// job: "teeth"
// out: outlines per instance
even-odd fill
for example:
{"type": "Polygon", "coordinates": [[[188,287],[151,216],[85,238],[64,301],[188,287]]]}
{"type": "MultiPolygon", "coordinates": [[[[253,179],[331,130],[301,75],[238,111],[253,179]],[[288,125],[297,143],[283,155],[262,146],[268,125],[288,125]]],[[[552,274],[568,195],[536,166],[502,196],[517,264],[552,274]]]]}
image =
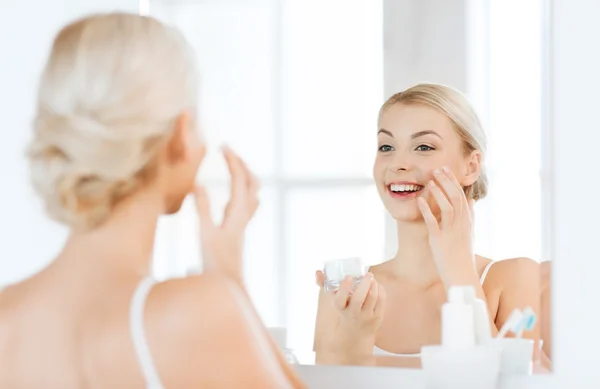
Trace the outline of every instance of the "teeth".
{"type": "Polygon", "coordinates": [[[398,185],[400,184],[391,184],[390,187],[391,191],[396,192],[413,192],[422,189],[422,186],[418,185],[408,185],[404,184],[398,185]]]}

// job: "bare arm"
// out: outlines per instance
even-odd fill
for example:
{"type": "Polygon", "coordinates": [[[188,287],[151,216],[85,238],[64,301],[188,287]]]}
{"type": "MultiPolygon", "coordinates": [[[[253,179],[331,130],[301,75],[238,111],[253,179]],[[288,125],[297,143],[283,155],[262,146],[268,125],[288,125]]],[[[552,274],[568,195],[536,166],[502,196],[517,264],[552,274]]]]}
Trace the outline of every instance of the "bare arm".
{"type": "Polygon", "coordinates": [[[541,269],[541,314],[542,312],[541,321],[541,337],[543,340],[543,351],[550,359],[552,358],[551,319],[551,288],[550,284],[551,280],[551,262],[544,262],[540,265],[541,269]]]}
{"type": "Polygon", "coordinates": [[[531,308],[536,314],[537,320],[534,330],[523,333],[523,337],[531,339],[535,341],[534,348],[534,357],[536,361],[542,358],[540,351],[539,342],[541,335],[541,325],[540,321],[541,315],[540,290],[540,265],[536,262],[527,258],[518,258],[509,260],[501,261],[494,265],[493,274],[490,270],[490,282],[499,282],[502,286],[502,290],[500,296],[498,310],[495,320],[496,327],[501,328],[515,308],[522,309],[527,307],[531,308]]]}
{"type": "Polygon", "coordinates": [[[242,387],[247,388],[280,388],[299,389],[305,387],[290,368],[261,323],[251,303],[237,285],[228,278],[215,275],[202,275],[160,284],[149,300],[147,319],[147,332],[151,350],[160,376],[166,387],[189,388],[207,387],[216,388],[242,387]]]}
{"type": "Polygon", "coordinates": [[[323,344],[326,340],[328,335],[327,332],[331,333],[332,329],[336,328],[339,324],[339,315],[334,310],[330,309],[327,305],[332,303],[327,298],[326,293],[322,288],[319,292],[318,303],[315,327],[313,349],[317,354],[318,358],[318,352],[323,349],[323,344]]]}

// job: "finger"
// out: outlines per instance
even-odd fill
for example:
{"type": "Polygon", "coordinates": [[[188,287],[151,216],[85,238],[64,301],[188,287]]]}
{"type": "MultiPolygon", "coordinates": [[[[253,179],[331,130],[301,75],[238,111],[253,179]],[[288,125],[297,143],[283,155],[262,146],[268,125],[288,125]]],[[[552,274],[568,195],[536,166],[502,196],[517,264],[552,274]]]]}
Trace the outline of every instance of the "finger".
{"type": "Polygon", "coordinates": [[[254,214],[259,204],[259,200],[258,193],[260,189],[260,182],[256,176],[248,167],[244,160],[237,156],[245,172],[246,176],[247,194],[247,198],[251,214],[254,214]]]}
{"type": "Polygon", "coordinates": [[[337,309],[342,310],[347,309],[349,302],[351,293],[351,289],[353,282],[352,277],[348,276],[341,282],[339,290],[335,294],[334,303],[337,309]]]}
{"type": "Polygon", "coordinates": [[[387,297],[387,294],[384,287],[380,284],[378,284],[378,298],[374,308],[374,312],[375,316],[380,318],[383,317],[384,310],[387,297]]]}
{"type": "Polygon", "coordinates": [[[456,180],[449,168],[445,167],[441,170],[437,170],[434,172],[434,176],[439,185],[452,205],[456,215],[460,215],[466,205],[466,198],[462,189],[456,180]]]}
{"type": "Polygon", "coordinates": [[[431,211],[430,207],[425,200],[421,196],[417,200],[419,208],[423,217],[429,232],[430,236],[437,236],[439,233],[439,226],[437,220],[431,211]]]}
{"type": "Polygon", "coordinates": [[[319,270],[315,273],[316,284],[320,287],[322,288],[324,287],[325,277],[323,271],[319,270]]]}
{"type": "Polygon", "coordinates": [[[441,168],[443,169],[442,170],[459,193],[462,193],[463,197],[465,197],[464,192],[463,186],[461,185],[453,172],[449,167],[445,166],[441,168]]]}
{"type": "Polygon", "coordinates": [[[235,156],[238,158],[240,164],[244,171],[246,175],[246,183],[248,188],[254,187],[258,188],[256,185],[258,181],[257,181],[255,176],[252,172],[248,167],[245,161],[238,155],[235,156]]]}
{"type": "Polygon", "coordinates": [[[374,279],[373,279],[373,274],[369,273],[361,279],[356,290],[355,290],[349,303],[349,307],[351,311],[355,314],[359,314],[361,311],[368,293],[372,285],[374,279]]]}
{"type": "Polygon", "coordinates": [[[199,218],[201,229],[204,233],[209,228],[214,228],[214,223],[211,215],[210,208],[210,204],[207,192],[202,186],[195,187],[193,192],[194,196],[195,204],[199,218]]]}
{"type": "Polygon", "coordinates": [[[378,293],[379,285],[377,281],[373,280],[371,283],[371,286],[363,305],[362,309],[366,312],[373,312],[377,302],[378,298],[378,293]]]}
{"type": "Polygon", "coordinates": [[[234,152],[228,147],[223,147],[223,152],[231,178],[231,183],[230,200],[226,207],[225,216],[223,223],[223,225],[238,221],[238,220],[244,214],[240,214],[240,210],[243,206],[246,199],[247,191],[247,178],[243,167],[240,160],[234,152]]]}
{"type": "Polygon", "coordinates": [[[453,206],[448,200],[440,188],[439,188],[434,181],[430,181],[428,185],[431,193],[433,197],[437,203],[441,211],[441,222],[446,225],[450,225],[453,223],[455,215],[455,211],[453,206]]]}

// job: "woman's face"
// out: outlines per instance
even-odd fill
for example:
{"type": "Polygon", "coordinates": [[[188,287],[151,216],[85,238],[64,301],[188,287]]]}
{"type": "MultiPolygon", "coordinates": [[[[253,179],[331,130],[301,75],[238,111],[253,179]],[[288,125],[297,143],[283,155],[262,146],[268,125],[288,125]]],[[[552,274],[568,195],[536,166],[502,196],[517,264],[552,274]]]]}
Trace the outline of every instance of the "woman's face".
{"type": "Polygon", "coordinates": [[[433,179],[433,172],[445,166],[449,167],[454,173],[461,186],[465,187],[473,184],[478,179],[480,168],[480,153],[476,151],[469,155],[465,155],[461,137],[448,117],[435,109],[421,104],[405,104],[399,103],[387,108],[381,116],[378,132],[378,149],[373,172],[378,191],[386,208],[396,220],[410,222],[421,221],[422,217],[417,204],[417,197],[424,197],[435,215],[439,214],[439,208],[431,196],[426,184],[433,179]]]}

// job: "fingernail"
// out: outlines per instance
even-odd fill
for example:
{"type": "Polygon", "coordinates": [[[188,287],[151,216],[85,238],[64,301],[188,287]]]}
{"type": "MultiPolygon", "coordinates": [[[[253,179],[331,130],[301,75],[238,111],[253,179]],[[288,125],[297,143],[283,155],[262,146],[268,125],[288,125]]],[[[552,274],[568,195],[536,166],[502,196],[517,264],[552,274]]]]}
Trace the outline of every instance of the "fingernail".
{"type": "Polygon", "coordinates": [[[435,184],[434,181],[429,181],[428,185],[433,188],[434,186],[435,188],[435,184]]]}
{"type": "Polygon", "coordinates": [[[450,169],[446,166],[445,166],[442,168],[444,172],[449,173],[450,171],[450,169]]]}
{"type": "Polygon", "coordinates": [[[434,170],[434,174],[437,175],[441,174],[441,171],[439,169],[435,169],[437,170],[434,170]]]}

